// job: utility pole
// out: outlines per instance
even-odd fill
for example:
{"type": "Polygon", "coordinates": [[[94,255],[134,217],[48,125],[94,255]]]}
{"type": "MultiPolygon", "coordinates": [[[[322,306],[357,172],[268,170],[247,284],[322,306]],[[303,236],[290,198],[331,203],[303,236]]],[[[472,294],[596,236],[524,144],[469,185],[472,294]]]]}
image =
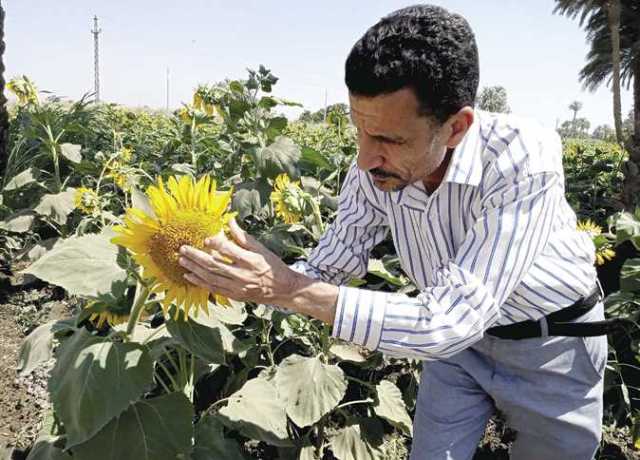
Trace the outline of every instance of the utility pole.
{"type": "Polygon", "coordinates": [[[166,72],[166,110],[167,114],[169,112],[170,98],[170,69],[171,68],[167,67],[166,72]]]}
{"type": "Polygon", "coordinates": [[[94,15],[94,25],[91,31],[94,37],[94,85],[95,101],[96,103],[100,102],[100,90],[99,67],[99,35],[101,31],[98,26],[98,17],[94,15]]]}
{"type": "Polygon", "coordinates": [[[326,87],[325,89],[324,106],[324,112],[323,121],[326,122],[327,118],[327,97],[328,95],[326,87]]]}

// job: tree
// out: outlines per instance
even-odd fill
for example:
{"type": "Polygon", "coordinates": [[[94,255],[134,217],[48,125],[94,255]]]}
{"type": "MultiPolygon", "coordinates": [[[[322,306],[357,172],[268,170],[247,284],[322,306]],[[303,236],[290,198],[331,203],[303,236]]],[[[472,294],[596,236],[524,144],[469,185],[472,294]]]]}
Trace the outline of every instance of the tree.
{"type": "Polygon", "coordinates": [[[330,114],[334,113],[339,114],[347,115],[349,112],[349,108],[347,104],[343,103],[337,103],[326,106],[326,114],[324,108],[319,110],[315,112],[311,112],[308,110],[303,111],[297,120],[304,122],[320,123],[326,121],[330,114]]]}
{"type": "Polygon", "coordinates": [[[575,123],[577,117],[577,113],[582,109],[583,105],[580,101],[574,101],[569,105],[569,109],[573,111],[573,122],[575,123]]]}
{"type": "Polygon", "coordinates": [[[604,124],[606,125],[600,125],[595,128],[592,133],[592,137],[596,139],[603,140],[609,142],[616,142],[616,137],[615,130],[611,126],[604,124]]]}
{"type": "Polygon", "coordinates": [[[614,69],[618,63],[618,58],[614,55],[616,51],[616,35],[619,35],[619,82],[628,88],[633,83],[634,110],[633,133],[626,145],[629,152],[629,160],[624,164],[623,201],[626,207],[631,209],[640,202],[640,45],[640,3],[636,0],[556,0],[556,7],[554,11],[572,18],[578,17],[587,32],[587,37],[591,44],[586,63],[578,76],[587,89],[594,90],[607,81],[614,86],[614,106],[619,105],[615,100],[615,78],[618,72],[614,69]],[[617,12],[616,7],[619,6],[619,27],[615,27],[617,12]]]}
{"type": "Polygon", "coordinates": [[[484,87],[477,99],[476,103],[481,110],[497,113],[508,113],[511,111],[508,105],[506,88],[499,86],[492,86],[490,87],[484,87]]]}
{"type": "Polygon", "coordinates": [[[4,24],[5,12],[3,7],[0,3],[0,176],[4,176],[6,164],[8,159],[9,116],[7,110],[7,100],[4,94],[5,87],[4,70],[5,72],[4,59],[5,44],[4,39],[4,24]]]}

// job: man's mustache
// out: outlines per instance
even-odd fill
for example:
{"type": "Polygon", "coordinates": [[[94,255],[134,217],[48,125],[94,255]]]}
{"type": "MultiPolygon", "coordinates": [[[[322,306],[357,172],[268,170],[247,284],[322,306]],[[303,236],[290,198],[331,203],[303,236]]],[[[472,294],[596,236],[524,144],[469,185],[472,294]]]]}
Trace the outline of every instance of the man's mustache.
{"type": "Polygon", "coordinates": [[[369,171],[369,173],[375,176],[381,177],[384,178],[391,178],[402,179],[401,177],[397,175],[383,170],[379,168],[374,168],[369,171]]]}

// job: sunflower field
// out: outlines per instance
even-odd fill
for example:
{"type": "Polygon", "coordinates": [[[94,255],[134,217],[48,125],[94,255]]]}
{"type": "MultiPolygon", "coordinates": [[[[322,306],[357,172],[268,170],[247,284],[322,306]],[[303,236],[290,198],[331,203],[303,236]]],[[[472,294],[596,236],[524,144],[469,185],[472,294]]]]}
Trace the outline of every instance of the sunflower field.
{"type": "MultiPolygon", "coordinates": [[[[11,114],[10,156],[0,183],[0,267],[13,281],[8,289],[19,290],[32,283],[57,287],[71,306],[67,316],[38,324],[28,335],[19,352],[18,372],[25,376],[49,362],[48,391],[50,405],[27,459],[121,460],[136,459],[402,459],[408,456],[421,362],[397,359],[333,339],[330,326],[297,314],[288,314],[269,305],[242,303],[207,292],[186,282],[177,251],[183,243],[202,249],[206,238],[228,229],[231,218],[289,264],[307,256],[335,215],[341,182],[356,153],[355,134],[345,113],[332,113],[320,124],[289,121],[278,109],[299,104],[272,94],[278,79],[264,66],[248,71],[247,79],[198,86],[192,100],[171,114],[130,109],[111,104],[92,104],[87,97],[75,102],[44,96],[27,77],[15,78],[8,86],[18,100],[11,114]]],[[[564,148],[568,198],[595,243],[600,276],[607,292],[607,314],[638,320],[640,301],[640,213],[623,212],[617,204],[624,150],[605,142],[567,141],[564,148]]],[[[640,384],[637,336],[612,337],[606,385],[605,424],[635,431],[640,384]]],[[[373,289],[416,293],[416,288],[400,269],[391,240],[374,249],[366,278],[351,281],[373,289]]]]}

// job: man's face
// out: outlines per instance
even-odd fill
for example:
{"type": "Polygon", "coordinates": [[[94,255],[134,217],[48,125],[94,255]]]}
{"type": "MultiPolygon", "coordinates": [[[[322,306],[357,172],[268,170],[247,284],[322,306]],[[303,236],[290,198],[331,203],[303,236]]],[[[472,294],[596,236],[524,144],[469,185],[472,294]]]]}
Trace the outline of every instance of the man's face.
{"type": "Polygon", "coordinates": [[[370,174],[376,187],[383,191],[397,191],[421,179],[426,185],[434,182],[434,175],[443,164],[446,155],[449,133],[446,126],[429,117],[418,115],[419,103],[412,89],[404,88],[392,93],[371,97],[350,95],[351,118],[358,131],[358,143],[359,151],[357,159],[357,166],[370,174]]]}

